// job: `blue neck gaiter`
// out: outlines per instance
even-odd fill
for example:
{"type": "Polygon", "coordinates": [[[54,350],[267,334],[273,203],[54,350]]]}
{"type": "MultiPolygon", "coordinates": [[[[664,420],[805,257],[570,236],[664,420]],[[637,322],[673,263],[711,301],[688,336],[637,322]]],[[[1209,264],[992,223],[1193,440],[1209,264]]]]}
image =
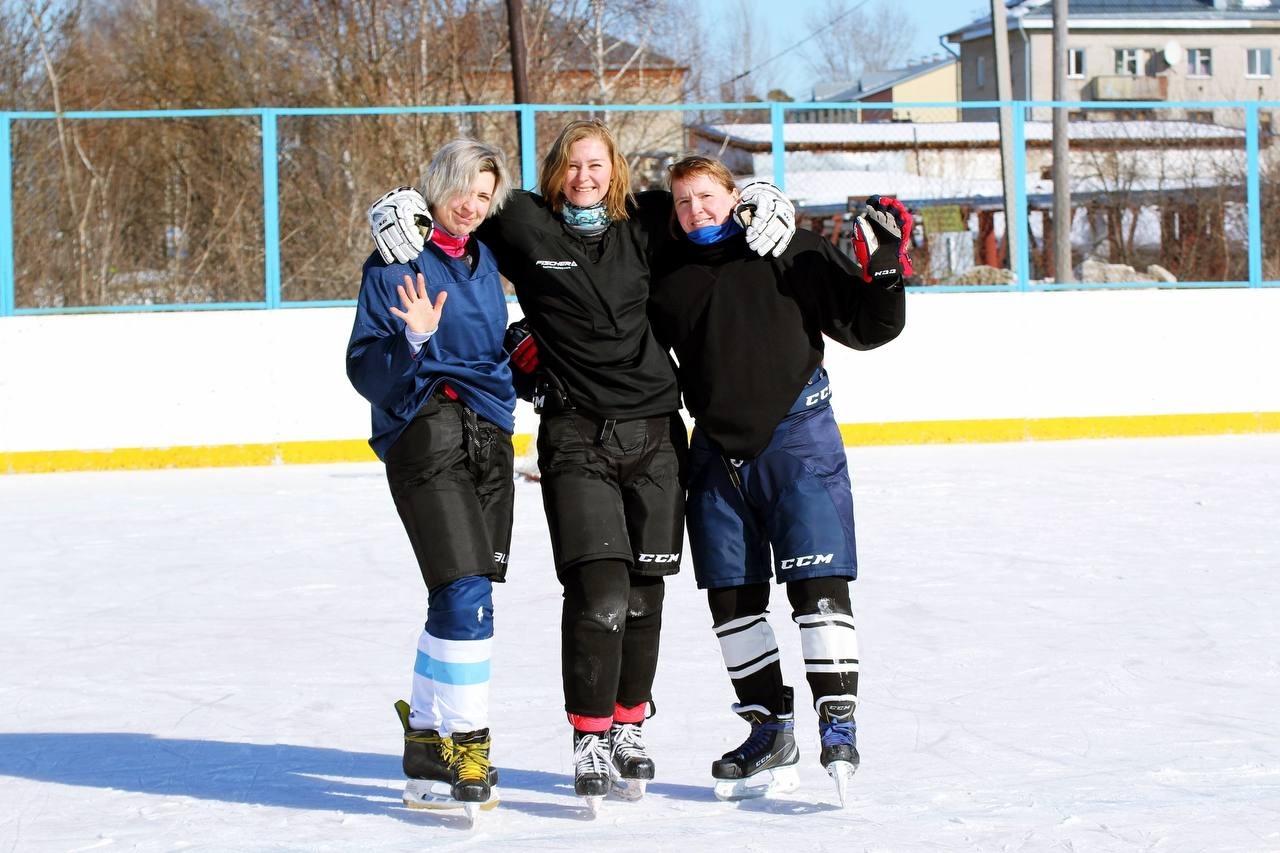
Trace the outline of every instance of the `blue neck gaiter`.
{"type": "Polygon", "coordinates": [[[723,241],[743,231],[741,227],[731,215],[722,225],[705,226],[686,233],[690,241],[698,245],[708,245],[723,241]]]}
{"type": "Polygon", "coordinates": [[[611,221],[604,202],[602,201],[588,207],[578,207],[564,200],[562,211],[562,218],[566,225],[577,234],[586,237],[593,236],[603,233],[608,227],[611,221]]]}

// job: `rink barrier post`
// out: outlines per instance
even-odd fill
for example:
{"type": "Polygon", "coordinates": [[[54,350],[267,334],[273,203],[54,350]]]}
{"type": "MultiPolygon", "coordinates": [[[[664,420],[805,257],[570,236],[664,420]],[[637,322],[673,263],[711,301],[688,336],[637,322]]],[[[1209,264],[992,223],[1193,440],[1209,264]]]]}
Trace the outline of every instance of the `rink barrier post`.
{"type": "Polygon", "coordinates": [[[12,315],[15,303],[14,239],[12,209],[12,158],[10,126],[12,121],[7,113],[0,113],[0,317],[12,315]]]}
{"type": "Polygon", "coordinates": [[[780,103],[776,102],[770,105],[771,141],[771,154],[773,170],[773,181],[780,191],[786,191],[784,106],[780,103]]]}
{"type": "Polygon", "coordinates": [[[1261,287],[1263,275],[1259,141],[1259,105],[1255,103],[1245,105],[1246,187],[1246,208],[1248,220],[1248,287],[1261,287]]]}
{"type": "Polygon", "coordinates": [[[279,308],[281,303],[281,285],[279,231],[279,198],[277,132],[277,112],[270,109],[263,109],[261,113],[261,138],[264,254],[264,297],[267,308],[279,308]]]}
{"type": "Polygon", "coordinates": [[[536,113],[533,108],[528,105],[520,105],[519,112],[519,135],[521,147],[521,184],[524,189],[530,191],[536,191],[538,183],[538,167],[536,121],[536,113]]]}
{"type": "Polygon", "coordinates": [[[1012,111],[1012,151],[1014,178],[1013,210],[1006,217],[1006,246],[1008,242],[1008,231],[1017,226],[1021,237],[1017,242],[1017,256],[1009,260],[1014,273],[1016,289],[1024,292],[1029,289],[1031,277],[1030,270],[1030,234],[1026,178],[1026,135],[1025,120],[1027,109],[1024,103],[1015,101],[1012,111]]]}

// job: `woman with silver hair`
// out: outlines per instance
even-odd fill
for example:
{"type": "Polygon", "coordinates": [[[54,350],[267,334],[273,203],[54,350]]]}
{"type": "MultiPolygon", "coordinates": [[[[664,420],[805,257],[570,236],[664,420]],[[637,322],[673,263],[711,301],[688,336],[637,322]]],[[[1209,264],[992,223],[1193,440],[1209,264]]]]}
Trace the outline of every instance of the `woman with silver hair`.
{"type": "Polygon", "coordinates": [[[418,643],[410,701],[396,704],[404,730],[405,803],[421,808],[465,808],[469,815],[497,804],[496,777],[491,768],[488,705],[490,655],[493,633],[492,582],[504,580],[512,529],[514,394],[503,338],[507,323],[506,303],[494,255],[471,233],[502,206],[511,186],[504,156],[498,149],[470,139],[456,139],[443,146],[432,159],[422,180],[423,214],[435,224],[429,242],[417,256],[405,262],[385,263],[376,251],[364,264],[356,316],[347,351],[347,374],[355,389],[372,404],[372,448],[384,463],[393,500],[406,530],[428,592],[427,619],[418,643]]]}

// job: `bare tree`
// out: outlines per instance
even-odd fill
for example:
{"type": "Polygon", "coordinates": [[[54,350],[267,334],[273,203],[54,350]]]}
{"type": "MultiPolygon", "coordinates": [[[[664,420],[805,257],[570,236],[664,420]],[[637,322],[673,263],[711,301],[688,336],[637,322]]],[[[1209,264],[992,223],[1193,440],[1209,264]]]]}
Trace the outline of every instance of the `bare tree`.
{"type": "Polygon", "coordinates": [[[803,53],[810,69],[816,76],[832,82],[857,81],[866,74],[905,66],[916,34],[914,23],[903,15],[894,0],[881,0],[868,4],[855,0],[828,0],[808,16],[809,29],[816,34],[803,53]]]}

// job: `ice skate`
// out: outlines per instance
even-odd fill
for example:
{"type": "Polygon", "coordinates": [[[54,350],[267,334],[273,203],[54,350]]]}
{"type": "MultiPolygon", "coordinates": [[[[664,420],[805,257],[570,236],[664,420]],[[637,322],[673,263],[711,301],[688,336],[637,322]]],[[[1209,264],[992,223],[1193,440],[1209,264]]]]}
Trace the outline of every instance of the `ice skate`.
{"type": "Polygon", "coordinates": [[[751,733],[743,744],[712,763],[712,776],[716,779],[715,794],[718,799],[731,801],[754,798],[793,791],[799,787],[799,780],[794,765],[798,762],[799,754],[794,738],[793,693],[791,688],[784,688],[784,709],[775,715],[762,705],[734,705],[734,711],[752,726],[751,733]]]}
{"type": "Polygon", "coordinates": [[[839,697],[831,700],[825,697],[817,703],[821,741],[820,761],[835,783],[838,797],[842,807],[848,805],[852,780],[859,764],[859,755],[856,748],[856,724],[854,720],[854,700],[850,697],[839,697]]]}
{"type": "Polygon", "coordinates": [[[489,810],[500,804],[497,790],[490,784],[491,768],[489,756],[491,741],[488,729],[452,735],[451,798],[461,804],[469,819],[474,820],[479,810],[489,810]]]}
{"type": "Polygon", "coordinates": [[[583,732],[575,729],[573,734],[574,750],[574,786],[575,794],[584,799],[593,817],[599,814],[603,799],[610,790],[612,779],[608,742],[608,734],[604,732],[583,732]]]}
{"type": "Polygon", "coordinates": [[[642,799],[649,781],[653,779],[655,774],[654,764],[641,737],[641,724],[614,722],[609,733],[610,755],[612,770],[612,793],[622,799],[632,801],[642,799]]]}
{"type": "MultiPolygon", "coordinates": [[[[413,730],[409,724],[410,706],[402,699],[394,704],[404,731],[404,752],[402,767],[407,779],[402,798],[407,807],[418,809],[453,810],[465,808],[465,804],[453,796],[453,774],[454,748],[452,739],[433,730],[413,730]]],[[[496,772],[489,768],[489,787],[496,784],[496,772]]]]}

